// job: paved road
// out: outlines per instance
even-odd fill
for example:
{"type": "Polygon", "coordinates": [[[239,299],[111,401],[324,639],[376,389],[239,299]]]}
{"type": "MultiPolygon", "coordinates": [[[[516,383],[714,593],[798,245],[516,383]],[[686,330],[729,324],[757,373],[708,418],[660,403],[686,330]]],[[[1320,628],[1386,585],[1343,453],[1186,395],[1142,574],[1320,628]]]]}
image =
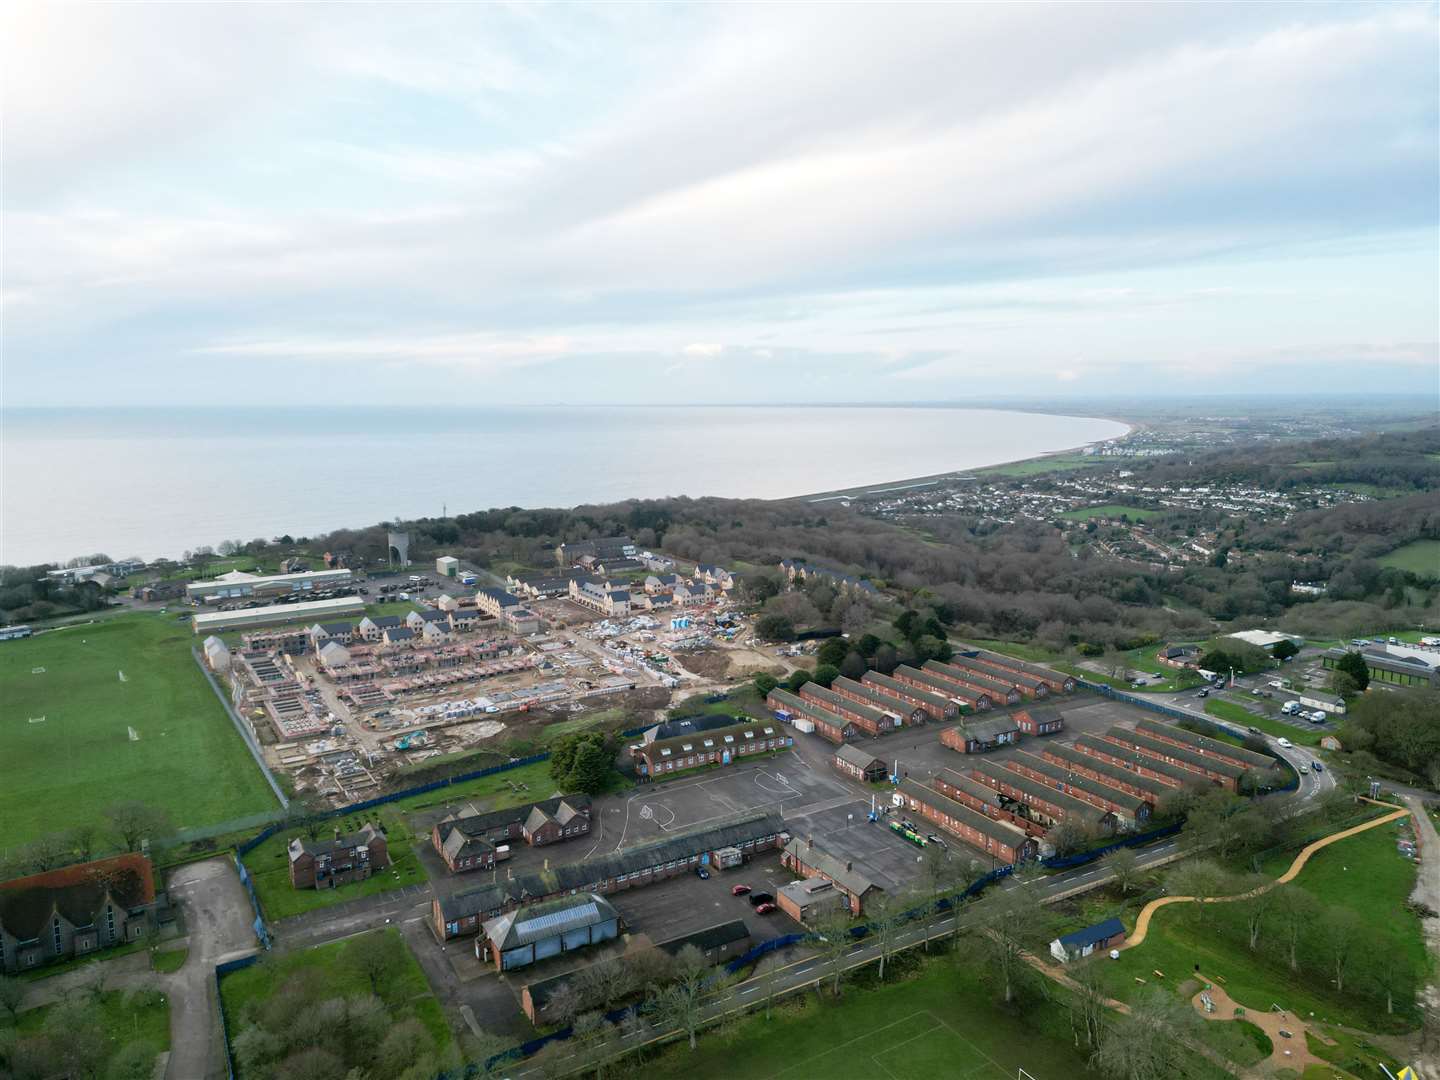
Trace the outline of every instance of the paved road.
{"type": "MultiPolygon", "coordinates": [[[[1440,837],[1420,798],[1408,794],[1404,800],[1411,810],[1416,827],[1420,865],[1412,900],[1425,905],[1434,911],[1440,911],[1440,837]]],[[[1426,1014],[1426,1022],[1422,1024],[1417,1060],[1412,1063],[1421,1075],[1433,1077],[1440,1076],[1440,1024],[1434,1021],[1440,1014],[1440,976],[1433,974],[1422,992],[1422,1005],[1426,1014]]],[[[1421,920],[1431,954],[1440,954],[1440,919],[1430,918],[1421,920]]]]}

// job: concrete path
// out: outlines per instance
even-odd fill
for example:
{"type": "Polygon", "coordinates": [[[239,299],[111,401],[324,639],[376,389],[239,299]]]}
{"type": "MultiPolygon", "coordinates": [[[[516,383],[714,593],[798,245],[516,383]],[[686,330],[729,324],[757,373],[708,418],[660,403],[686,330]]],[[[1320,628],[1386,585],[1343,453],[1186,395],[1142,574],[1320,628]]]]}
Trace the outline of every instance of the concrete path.
{"type": "MultiPolygon", "coordinates": [[[[1418,850],[1419,865],[1416,885],[1411,899],[1435,912],[1440,912],[1440,836],[1420,799],[1408,794],[1405,801],[1412,811],[1418,850]]],[[[1421,995],[1426,1020],[1422,1025],[1416,1059],[1412,1064],[1421,1076],[1440,1077],[1440,1023],[1429,1018],[1440,1017],[1440,966],[1438,963],[1421,995]]],[[[1421,919],[1428,947],[1436,961],[1440,961],[1440,916],[1421,919]]]]}
{"type": "MultiPolygon", "coordinates": [[[[1255,889],[1231,896],[1219,897],[1167,896],[1150,901],[1139,913],[1134,931],[1120,949],[1131,949],[1144,943],[1152,917],[1157,911],[1173,904],[1196,902],[1221,903],[1244,900],[1294,880],[1314,853],[1332,844],[1377,827],[1390,823],[1408,815],[1409,809],[1396,809],[1392,813],[1330,835],[1313,842],[1300,851],[1288,869],[1274,881],[1255,889]]],[[[1386,807],[1391,804],[1375,803],[1386,807]]]]}

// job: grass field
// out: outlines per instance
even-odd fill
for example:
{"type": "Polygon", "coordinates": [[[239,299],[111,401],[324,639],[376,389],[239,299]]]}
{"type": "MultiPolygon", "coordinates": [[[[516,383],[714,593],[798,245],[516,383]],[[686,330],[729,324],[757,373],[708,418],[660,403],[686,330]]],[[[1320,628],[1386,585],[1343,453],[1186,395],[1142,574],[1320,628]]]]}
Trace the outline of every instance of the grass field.
{"type": "Polygon", "coordinates": [[[200,827],[275,808],[276,800],[191,656],[191,632],[167,616],[131,615],[94,625],[63,630],[3,644],[0,655],[0,849],[83,823],[103,823],[105,807],[126,800],[142,800],[168,811],[176,827],[200,827]]]}
{"type": "Polygon", "coordinates": [[[660,1078],[685,1077],[689,1080],[742,1077],[790,1080],[820,1076],[838,1080],[1009,1080],[1021,1066],[1040,1080],[1087,1076],[1084,1053],[1075,1049],[1062,1031],[1038,1029],[1035,1024],[1047,1020],[1062,1024],[1058,1009],[1034,1008],[1028,1021],[995,1005],[992,989],[980,983],[977,967],[963,959],[933,961],[915,978],[874,989],[850,988],[839,1002],[804,995],[777,1008],[769,1021],[753,1014],[730,1028],[703,1035],[695,1053],[682,1044],[669,1049],[645,1071],[660,1078]]]}
{"type": "Polygon", "coordinates": [[[1133,521],[1141,521],[1159,515],[1162,511],[1112,504],[1087,507],[1063,513],[1059,516],[1068,520],[1085,521],[1095,518],[1117,518],[1124,515],[1133,521]]]}
{"type": "Polygon", "coordinates": [[[1381,566],[1392,567],[1430,577],[1440,577],[1440,540],[1419,540],[1403,546],[1381,557],[1377,561],[1381,566]]]}
{"type": "MultiPolygon", "coordinates": [[[[94,1011],[109,1047],[107,1059],[113,1058],[118,1051],[132,1042],[148,1043],[157,1053],[170,1049],[169,1006],[160,994],[138,996],[119,990],[102,992],[94,1011]]],[[[21,1036],[36,1034],[44,1030],[47,1018],[56,1006],[50,1004],[22,1012],[12,1027],[21,1036]]],[[[7,1030],[8,1021],[0,1018],[0,1033],[7,1030]]]]}
{"type": "MultiPolygon", "coordinates": [[[[290,953],[268,954],[259,964],[225,975],[220,982],[220,992],[233,1039],[243,1028],[248,1007],[269,997],[295,972],[307,969],[317,971],[325,978],[326,995],[338,998],[370,995],[371,989],[366,977],[347,964],[345,954],[349,941],[340,941],[290,953]]],[[[412,1016],[422,1023],[442,1049],[452,1045],[454,1038],[439,1001],[435,998],[418,963],[403,942],[404,962],[388,972],[378,994],[387,1004],[392,1020],[396,1022],[412,1016]]],[[[399,929],[389,928],[373,932],[399,938],[399,929]]]]}
{"type": "Polygon", "coordinates": [[[1064,471],[1100,465],[1101,461],[1092,456],[1058,454],[1049,456],[1031,459],[975,470],[975,474],[990,477],[1023,477],[1058,471],[1064,471]]]}
{"type": "Polygon", "coordinates": [[[1234,703],[1210,698],[1205,702],[1205,713],[1230,723],[1254,727],[1267,734],[1278,737],[1286,737],[1298,745],[1318,746],[1324,733],[1318,730],[1293,726],[1271,717],[1254,714],[1234,703]]]}

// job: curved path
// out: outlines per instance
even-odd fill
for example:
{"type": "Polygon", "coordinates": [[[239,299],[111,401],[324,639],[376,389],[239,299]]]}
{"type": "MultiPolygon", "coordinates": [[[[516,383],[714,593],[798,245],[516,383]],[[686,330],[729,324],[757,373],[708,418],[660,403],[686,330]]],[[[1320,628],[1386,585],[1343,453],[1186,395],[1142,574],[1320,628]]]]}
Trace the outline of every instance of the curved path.
{"type": "Polygon", "coordinates": [[[1134,931],[1120,948],[1127,949],[1141,945],[1147,936],[1150,922],[1155,912],[1169,905],[1189,902],[1222,903],[1247,899],[1293,880],[1301,871],[1314,853],[1332,844],[1407,816],[1412,812],[1405,808],[1394,808],[1392,804],[1362,799],[1375,805],[1391,807],[1394,812],[1324,837],[1305,846],[1297,855],[1288,869],[1274,881],[1257,888],[1236,895],[1220,897],[1168,896],[1149,901],[1139,913],[1134,931]]]}

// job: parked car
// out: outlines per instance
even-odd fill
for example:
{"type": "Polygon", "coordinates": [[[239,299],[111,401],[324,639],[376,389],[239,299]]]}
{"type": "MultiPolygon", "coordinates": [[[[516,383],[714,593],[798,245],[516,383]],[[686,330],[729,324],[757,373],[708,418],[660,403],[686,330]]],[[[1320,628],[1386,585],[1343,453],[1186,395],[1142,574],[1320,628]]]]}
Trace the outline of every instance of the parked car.
{"type": "Polygon", "coordinates": [[[767,892],[756,892],[749,894],[748,899],[752,906],[757,907],[774,901],[774,895],[767,892]]]}
{"type": "Polygon", "coordinates": [[[778,907],[772,902],[766,902],[756,906],[755,910],[756,914],[765,915],[774,912],[778,907]]]}
{"type": "Polygon", "coordinates": [[[738,884],[733,886],[731,890],[732,896],[739,897],[747,894],[751,892],[751,887],[746,884],[738,884]]]}
{"type": "Polygon", "coordinates": [[[1328,718],[1328,714],[1322,710],[1316,710],[1310,713],[1309,718],[1310,722],[1317,724],[1325,722],[1328,718]]]}
{"type": "Polygon", "coordinates": [[[696,873],[699,878],[703,880],[709,880],[710,874],[706,868],[702,865],[696,867],[696,873]]]}
{"type": "Polygon", "coordinates": [[[948,846],[945,840],[940,836],[936,834],[928,834],[926,838],[928,842],[936,844],[942,848],[947,848],[948,846]]]}

